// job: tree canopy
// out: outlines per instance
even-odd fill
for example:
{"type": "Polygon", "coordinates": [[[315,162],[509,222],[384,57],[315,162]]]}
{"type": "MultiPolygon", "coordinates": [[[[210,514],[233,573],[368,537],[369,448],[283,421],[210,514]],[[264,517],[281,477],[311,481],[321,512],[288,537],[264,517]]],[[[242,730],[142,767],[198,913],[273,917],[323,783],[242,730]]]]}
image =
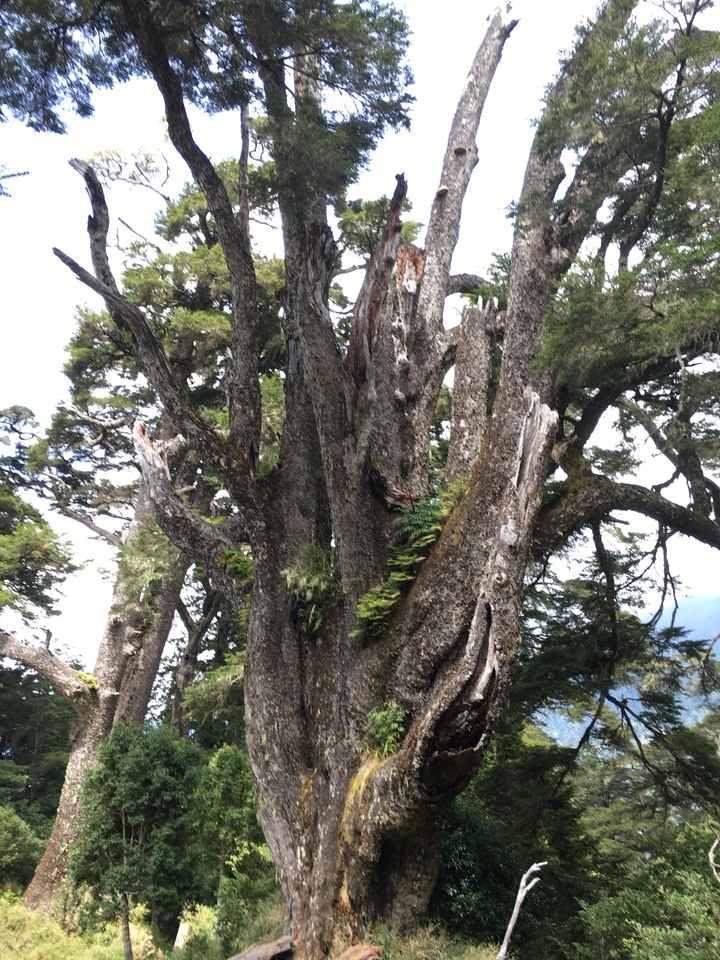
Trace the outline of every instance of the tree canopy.
{"type": "MultiPolygon", "coordinates": [[[[581,29],[546,96],[516,208],[513,245],[487,277],[450,274],[464,199],[478,155],[477,129],[497,66],[517,24],[503,8],[491,16],[458,103],[421,247],[403,220],[408,182],[399,174],[392,198],[363,204],[346,193],[382,132],[406,123],[408,24],[392,4],[377,0],[151,5],[124,0],[118,3],[53,5],[57,29],[39,37],[36,17],[11,4],[0,15],[17,38],[2,92],[6,109],[41,127],[58,129],[57,99],[69,95],[83,112],[100,63],[107,83],[135,73],[151,77],[164,99],[169,136],[194,180],[157,220],[163,245],[135,244],[121,284],[115,279],[107,249],[110,215],[102,182],[115,161],[71,161],[90,194],[90,270],[58,248],[58,258],[103,299],[108,314],[85,314],[72,356],[80,415],[55,421],[57,445],[103,420],[92,456],[128,457],[127,411],[138,417],[132,432],[141,479],[137,501],[171,543],[169,566],[139,569],[151,586],[192,563],[242,618],[245,729],[263,831],[276,865],[297,957],[310,960],[354,948],[376,921],[401,930],[416,921],[429,903],[440,860],[439,823],[478,770],[486,808],[507,789],[501,767],[484,760],[501,730],[507,770],[533,770],[547,808],[535,811],[533,841],[582,851],[584,840],[564,784],[578,754],[526,743],[518,729],[544,705],[569,706],[600,736],[614,756],[635,750],[664,805],[714,810],[719,774],[715,747],[681,721],[680,697],[715,680],[710,647],[628,609],[657,566],[662,597],[674,594],[666,542],[677,533],[720,548],[717,470],[717,173],[715,136],[720,35],[704,27],[705,0],[668,2],[641,20],[631,0],[608,0],[581,29]],[[192,101],[208,111],[237,107],[243,132],[237,158],[215,167],[196,140],[186,108],[192,101]],[[365,258],[363,283],[350,313],[338,322],[334,310],[342,247],[365,258]],[[253,250],[253,216],[278,215],[285,258],[269,262],[253,250]],[[457,328],[444,324],[447,295],[474,292],[457,328]],[[21,95],[22,75],[39,59],[48,83],[31,98],[21,95]],[[642,444],[658,452],[662,475],[646,483],[638,472],[642,444]],[[652,521],[652,538],[617,532],[627,510],[652,521]],[[586,565],[564,578],[552,559],[574,547],[586,565]],[[122,408],[122,424],[111,426],[104,415],[122,408]],[[563,823],[555,830],[542,815],[551,809],[563,823]]],[[[55,463],[81,509],[88,495],[67,456],[55,463]]],[[[556,891],[573,872],[564,860],[553,877],[556,891]]],[[[112,695],[109,678],[99,677],[97,697],[112,695]]],[[[567,911],[579,910],[581,881],[567,911]]],[[[503,834],[490,817],[488,836],[503,834]]]]}

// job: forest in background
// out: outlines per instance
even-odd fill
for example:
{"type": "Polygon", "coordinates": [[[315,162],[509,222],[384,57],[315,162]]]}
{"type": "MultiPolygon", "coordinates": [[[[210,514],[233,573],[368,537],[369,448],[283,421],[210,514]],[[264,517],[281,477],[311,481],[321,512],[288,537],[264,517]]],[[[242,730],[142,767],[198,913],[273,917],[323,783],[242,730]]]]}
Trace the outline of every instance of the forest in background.
{"type": "MultiPolygon", "coordinates": [[[[269,117],[248,114],[255,90],[224,87],[206,94],[239,99],[246,134],[243,154],[197,176],[157,214],[157,236],[125,249],[120,294],[95,229],[106,213],[104,190],[117,178],[151,183],[160,172],[152,158],[109,156],[74,162],[91,195],[94,279],[108,310],[80,312],[66,367],[73,401],[59,408],[47,433],[39,432],[29,409],[2,411],[0,530],[1,603],[24,623],[2,637],[4,660],[0,681],[0,878],[5,888],[0,936],[22,955],[43,937],[11,894],[52,907],[74,936],[51,954],[124,949],[125,957],[170,951],[181,917],[195,916],[194,935],[174,956],[220,958],[284,932],[282,900],[303,905],[290,873],[267,844],[257,814],[271,832],[260,773],[272,724],[249,732],[246,671],[251,665],[264,551],[251,519],[259,497],[295,495],[318,484],[318,454],[329,477],[335,468],[324,394],[309,404],[299,381],[324,375],[297,359],[336,350],[358,392],[353,437],[370,436],[359,470],[370,536],[380,538],[377,564],[359,572],[340,550],[357,535],[338,504],[326,514],[326,492],[276,513],[283,531],[274,584],[284,645],[306,651],[336,633],[362,663],[379,650],[386,670],[407,646],[419,584],[430,581],[452,531],[466,532],[483,431],[466,432],[464,418],[503,422],[503,366],[512,360],[513,271],[522,271],[524,238],[541,227],[574,262],[549,279],[541,345],[523,360],[527,382],[555,406],[555,466],[539,468],[538,518],[518,562],[523,609],[519,645],[492,668],[502,678],[505,658],[517,661],[482,740],[482,764],[445,768],[424,783],[448,786],[441,812],[397,829],[406,847],[442,828],[433,896],[411,923],[392,909],[392,891],[356,876],[355,911],[345,915],[350,940],[369,939],[395,957],[477,956],[503,938],[520,878],[532,863],[548,862],[522,908],[511,955],[604,960],[692,960],[720,955],[715,847],[718,823],[718,680],[712,635],[690,636],[674,622],[675,582],[665,554],[673,528],[717,546],[717,151],[716,34],[694,28],[707,3],[668,4],[675,21],[642,26],[629,17],[634,4],[607,3],[608,37],[587,24],[564,71],[576,86],[551,90],[535,158],[572,146],[582,175],[568,195],[543,200],[533,184],[515,211],[519,238],[512,255],[498,255],[486,275],[446,279],[468,298],[462,328],[472,332],[451,351],[460,377],[452,389],[440,379],[427,418],[418,473],[397,471],[383,444],[412,453],[407,440],[367,413],[375,382],[412,350],[407,314],[387,324],[396,360],[369,333],[378,286],[351,303],[338,281],[348,260],[382,283],[383,263],[416,256],[419,229],[399,179],[394,197],[349,201],[346,190],[382,126],[402,123],[402,22],[390,5],[350,4],[358,20],[332,22],[338,48],[371,23],[380,74],[354,75],[332,59],[335,83],[377,83],[367,123],[319,122],[313,106],[314,67],[296,72],[294,127],[272,98],[272,77],[258,67],[269,117]],[[46,520],[48,505],[118,548],[115,592],[98,661],[90,673],[47,643],[22,642],[45,624],[73,557],[46,520]],[[227,239],[281,210],[290,260],[271,259],[227,239]],[[331,201],[336,248],[327,264],[307,252],[320,192],[331,201]],[[668,471],[647,492],[632,484],[642,456],[641,431],[664,457],[668,471]],[[308,305],[318,293],[311,274],[322,265],[330,340],[314,339],[308,305]],[[173,482],[171,495],[135,466],[147,433],[151,424],[153,469],[173,482]],[[577,224],[601,204],[576,195],[600,180],[607,212],[582,233],[577,224]],[[321,429],[309,454],[289,445],[293,430],[307,438],[309,410],[321,429]],[[626,508],[652,516],[657,528],[643,536],[626,523],[626,508]],[[340,161],[299,180],[333,142],[341,144],[340,161]],[[203,523],[194,555],[171,521],[203,523]],[[244,343],[238,307],[253,300],[253,337],[244,343]],[[587,444],[604,412],[613,423],[601,446],[587,444]],[[489,342],[486,356],[471,362],[461,353],[477,340],[489,342]],[[687,508],[662,496],[672,482],[685,487],[687,508]],[[56,819],[63,791],[80,816],[56,819]],[[600,63],[604,88],[588,92],[585,81],[600,63]],[[251,437],[239,414],[255,405],[258,419],[251,437]],[[548,736],[548,715],[562,718],[562,739],[548,736]],[[600,502],[573,515],[584,489],[600,502]],[[111,941],[118,917],[127,939],[120,949],[111,941]],[[191,426],[188,446],[175,441],[179,426],[191,426]],[[142,917],[144,942],[127,942],[142,917]],[[639,616],[651,588],[661,599],[639,616]]],[[[385,676],[334,729],[306,689],[306,713],[318,708],[317,745],[344,729],[351,749],[339,835],[350,849],[356,777],[377,778],[408,752],[427,701],[385,676]]],[[[453,712],[436,717],[435,756],[463,757],[474,722],[463,683],[453,712]]],[[[276,34],[304,65],[317,22],[297,4],[293,33],[282,34],[289,5],[277,3],[276,34]]],[[[513,628],[496,595],[486,586],[487,631],[513,628]]],[[[321,799],[306,779],[292,795],[298,823],[321,799]]],[[[191,49],[172,53],[188,86],[202,76],[191,49]]],[[[318,685],[328,669],[303,652],[300,666],[318,685]]],[[[7,82],[2,95],[15,113],[34,111],[7,82]]],[[[390,871],[398,840],[385,838],[377,872],[390,871]]],[[[433,210],[458,184],[442,179],[433,210]]],[[[239,3],[250,37],[257,11],[239,3]]],[[[329,498],[341,497],[341,478],[330,478],[329,498]]],[[[28,25],[21,3],[8,25],[28,25]]],[[[445,584],[434,602],[453,605],[445,584]]],[[[395,796],[379,803],[391,820],[395,796]]],[[[166,37],[177,34],[169,4],[166,37]]],[[[502,529],[491,558],[505,550],[502,529]]]]}

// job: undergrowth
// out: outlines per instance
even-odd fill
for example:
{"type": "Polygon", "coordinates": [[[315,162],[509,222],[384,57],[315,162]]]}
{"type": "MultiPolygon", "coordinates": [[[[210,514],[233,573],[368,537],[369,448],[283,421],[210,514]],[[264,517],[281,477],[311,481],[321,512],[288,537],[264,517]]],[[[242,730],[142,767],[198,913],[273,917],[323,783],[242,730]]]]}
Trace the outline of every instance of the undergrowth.
{"type": "MultiPolygon", "coordinates": [[[[21,957],[25,960],[124,960],[119,929],[113,925],[93,934],[68,933],[58,924],[38,911],[29,911],[16,895],[0,893],[0,957],[9,960],[21,957]]],[[[439,928],[430,925],[418,928],[401,937],[381,926],[373,927],[367,938],[368,942],[383,946],[386,960],[494,960],[498,948],[473,946],[455,939],[439,928]]],[[[183,918],[190,922],[192,933],[185,947],[165,953],[151,946],[144,931],[139,932],[145,943],[134,943],[136,959],[223,960],[228,955],[214,933],[214,912],[210,907],[189,909],[183,918]]],[[[287,913],[278,897],[272,897],[258,905],[232,948],[238,953],[254,944],[272,942],[282,935],[287,913]]]]}
{"type": "Polygon", "coordinates": [[[88,936],[68,933],[58,924],[38,911],[29,911],[18,897],[11,894],[1,894],[0,899],[0,957],[12,960],[17,957],[26,960],[123,960],[123,950],[118,928],[109,928],[105,931],[88,936]]]}
{"type": "Polygon", "coordinates": [[[215,932],[215,912],[208,908],[200,908],[185,915],[191,926],[191,934],[184,948],[172,952],[171,957],[186,960],[225,960],[229,952],[240,953],[248,947],[258,943],[271,943],[283,935],[287,914],[279,896],[273,896],[259,903],[251,913],[243,927],[242,932],[234,939],[231,951],[225,950],[215,932]]]}
{"type": "Polygon", "coordinates": [[[402,936],[394,934],[383,926],[372,927],[367,942],[384,947],[384,960],[495,960],[498,948],[491,946],[479,946],[467,943],[452,937],[440,928],[430,925],[417,928],[402,936]]]}

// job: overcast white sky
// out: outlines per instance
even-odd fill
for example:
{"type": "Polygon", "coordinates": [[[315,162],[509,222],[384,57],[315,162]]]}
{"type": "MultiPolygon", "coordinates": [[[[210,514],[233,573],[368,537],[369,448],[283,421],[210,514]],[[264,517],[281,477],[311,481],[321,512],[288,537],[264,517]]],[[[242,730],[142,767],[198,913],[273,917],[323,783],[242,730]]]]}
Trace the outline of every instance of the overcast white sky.
{"type": "MultiPolygon", "coordinates": [[[[34,133],[11,121],[0,126],[0,160],[10,171],[29,170],[29,176],[6,182],[13,196],[0,199],[0,407],[23,403],[45,422],[64,393],[64,347],[74,330],[76,305],[101,306],[50,253],[57,245],[83,264],[89,262],[86,228],[88,205],[82,179],[67,166],[71,156],[88,157],[104,149],[163,151],[172,164],[173,178],[169,192],[176,192],[188,176],[163,137],[161,98],[151,83],[133,82],[113,91],[102,91],[95,96],[96,117],[83,120],[69,116],[66,136],[34,133]]],[[[519,0],[512,7],[520,22],[507,44],[480,129],[480,157],[463,215],[463,233],[454,264],[455,271],[483,272],[493,251],[508,250],[511,236],[505,209],[517,197],[542,93],[557,68],[558,52],[571,46],[575,23],[594,12],[596,0],[519,0]]],[[[495,2],[479,0],[395,0],[409,15],[413,35],[411,58],[415,79],[412,131],[390,136],[381,144],[357,188],[357,194],[368,198],[393,191],[396,172],[407,175],[414,217],[425,221],[435,189],[455,103],[495,2]]],[[[93,662],[109,601],[109,585],[85,574],[67,586],[63,616],[53,623],[54,634],[93,662]]],[[[195,115],[197,140],[216,161],[238,153],[239,131],[236,117],[195,115]]],[[[149,192],[116,187],[108,195],[112,215],[128,221],[135,229],[150,235],[157,203],[149,192]]],[[[698,549],[689,555],[684,576],[696,594],[716,593],[720,566],[716,554],[698,549]]],[[[102,544],[83,538],[78,547],[79,559],[88,562],[93,572],[111,560],[102,544]]]]}

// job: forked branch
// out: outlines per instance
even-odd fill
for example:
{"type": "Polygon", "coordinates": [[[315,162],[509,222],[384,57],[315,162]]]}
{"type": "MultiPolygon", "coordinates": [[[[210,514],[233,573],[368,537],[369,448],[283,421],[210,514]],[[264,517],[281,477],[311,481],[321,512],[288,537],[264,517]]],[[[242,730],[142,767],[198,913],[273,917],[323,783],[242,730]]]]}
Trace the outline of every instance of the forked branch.
{"type": "Polygon", "coordinates": [[[523,876],[521,880],[512,915],[506,931],[504,939],[500,949],[495,960],[505,960],[510,940],[520,913],[521,908],[525,898],[530,890],[539,882],[540,877],[535,875],[532,880],[533,875],[539,873],[542,867],[547,866],[547,861],[534,863],[523,876]]]}

